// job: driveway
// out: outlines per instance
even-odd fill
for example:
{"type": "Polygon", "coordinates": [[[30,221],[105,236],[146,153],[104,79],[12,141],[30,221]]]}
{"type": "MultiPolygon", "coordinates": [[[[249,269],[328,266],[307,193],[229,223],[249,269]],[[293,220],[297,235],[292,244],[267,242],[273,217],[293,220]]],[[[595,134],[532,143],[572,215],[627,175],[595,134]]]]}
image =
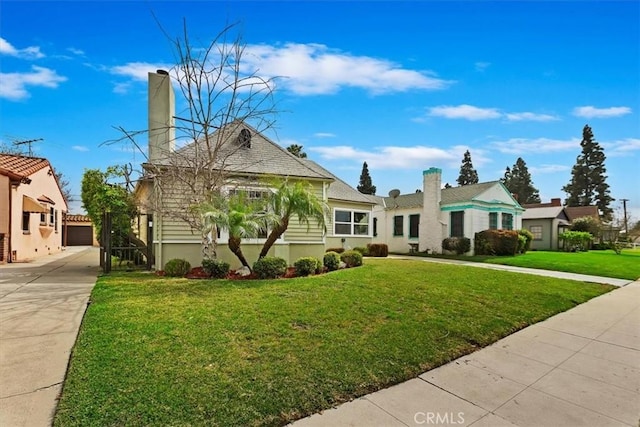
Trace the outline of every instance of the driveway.
{"type": "Polygon", "coordinates": [[[71,247],[60,254],[52,255],[30,263],[5,264],[0,267],[0,426],[50,426],[65,376],[69,358],[99,270],[99,254],[97,248],[71,247]]]}

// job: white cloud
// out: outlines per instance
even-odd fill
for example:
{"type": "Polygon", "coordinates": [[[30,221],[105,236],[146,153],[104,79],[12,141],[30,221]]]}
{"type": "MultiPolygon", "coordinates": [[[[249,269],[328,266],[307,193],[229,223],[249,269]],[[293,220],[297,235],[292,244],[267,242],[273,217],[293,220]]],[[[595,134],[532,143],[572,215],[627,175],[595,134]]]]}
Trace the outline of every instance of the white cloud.
{"type": "Polygon", "coordinates": [[[0,98],[12,100],[19,100],[27,98],[30,96],[27,90],[27,86],[36,86],[52,88],[58,87],[59,83],[66,81],[66,77],[58,75],[55,70],[37,66],[32,66],[32,72],[14,73],[0,73],[0,98]]]}
{"type": "Polygon", "coordinates": [[[17,49],[12,45],[5,39],[0,37],[0,54],[5,55],[16,57],[24,59],[39,59],[44,57],[45,55],[40,51],[40,47],[34,46],[28,47],[21,49],[17,49]]]}
{"type": "Polygon", "coordinates": [[[288,43],[281,47],[265,45],[250,45],[246,47],[242,60],[245,73],[259,70],[258,74],[264,78],[283,77],[280,84],[289,91],[299,95],[310,95],[333,94],[346,87],[353,87],[363,89],[373,94],[377,94],[415,90],[439,90],[447,88],[453,82],[440,79],[431,71],[410,70],[388,60],[354,55],[329,48],[321,44],[304,44],[288,43]]]}
{"type": "Polygon", "coordinates": [[[474,121],[500,118],[503,115],[495,108],[481,108],[470,105],[464,104],[463,105],[453,106],[443,106],[431,107],[428,114],[431,116],[448,118],[449,119],[464,119],[474,121]]]}
{"type": "Polygon", "coordinates": [[[619,140],[602,144],[607,146],[608,154],[612,156],[618,156],[627,155],[633,151],[640,151],[640,138],[625,138],[627,139],[619,140]]]}
{"type": "Polygon", "coordinates": [[[85,146],[84,146],[75,145],[71,147],[71,148],[76,151],[85,152],[89,151],[89,148],[85,146]]]}
{"type": "Polygon", "coordinates": [[[332,133],[323,132],[319,132],[312,135],[317,138],[332,138],[336,137],[336,135],[332,133]]]}
{"type": "Polygon", "coordinates": [[[491,64],[492,63],[486,62],[476,62],[475,65],[475,69],[480,72],[485,71],[491,64]]]}
{"type": "Polygon", "coordinates": [[[506,113],[505,116],[507,120],[512,121],[537,121],[542,122],[553,121],[560,120],[557,116],[546,114],[541,114],[529,112],[522,112],[520,113],[506,113]]]}
{"type": "Polygon", "coordinates": [[[114,85],[113,92],[119,94],[127,94],[131,86],[131,82],[119,82],[114,85]]]}
{"type": "Polygon", "coordinates": [[[607,118],[616,117],[632,113],[631,112],[631,108],[622,106],[620,107],[598,108],[591,106],[582,106],[574,108],[573,115],[580,117],[589,118],[607,118]]]}
{"type": "Polygon", "coordinates": [[[579,149],[580,143],[580,139],[574,138],[567,140],[561,140],[545,138],[528,139],[524,138],[513,138],[503,141],[495,141],[491,143],[500,152],[509,154],[540,153],[558,152],[579,149]]]}
{"type": "Polygon", "coordinates": [[[553,164],[543,164],[539,166],[533,166],[529,167],[529,172],[536,174],[547,174],[560,172],[564,172],[570,170],[571,168],[570,166],[553,164]]]}
{"type": "Polygon", "coordinates": [[[170,70],[172,66],[165,64],[156,64],[145,62],[133,62],[122,65],[111,67],[110,71],[112,74],[124,76],[140,82],[147,82],[149,72],[155,72],[159,69],[170,70]]]}
{"type": "Polygon", "coordinates": [[[68,47],[66,50],[74,54],[74,55],[83,56],[85,55],[85,52],[83,50],[72,47],[68,47]]]}
{"type": "MultiPolygon", "coordinates": [[[[417,169],[429,166],[444,164],[454,167],[459,166],[464,153],[469,147],[460,145],[446,149],[424,146],[416,146],[408,147],[392,146],[380,147],[366,151],[349,146],[334,146],[312,147],[310,151],[319,153],[322,159],[329,160],[350,160],[359,164],[366,161],[371,168],[380,169],[417,169]]],[[[481,166],[490,161],[484,151],[475,149],[472,152],[472,160],[475,167],[481,166]]]]}

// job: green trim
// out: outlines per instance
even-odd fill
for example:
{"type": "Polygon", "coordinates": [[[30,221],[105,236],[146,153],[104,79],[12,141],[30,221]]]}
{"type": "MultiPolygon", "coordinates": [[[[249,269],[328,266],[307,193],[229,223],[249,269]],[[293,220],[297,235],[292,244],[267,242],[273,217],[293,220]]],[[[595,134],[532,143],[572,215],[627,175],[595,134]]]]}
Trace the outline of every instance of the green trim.
{"type": "Polygon", "coordinates": [[[515,207],[494,207],[484,206],[476,204],[465,204],[463,205],[454,205],[444,206],[440,208],[442,212],[451,211],[456,211],[472,209],[489,212],[493,212],[510,213],[517,217],[518,211],[515,207]]]}
{"type": "Polygon", "coordinates": [[[426,175],[440,173],[440,174],[442,173],[442,169],[437,168],[433,167],[431,168],[423,171],[423,175],[426,175]]]}

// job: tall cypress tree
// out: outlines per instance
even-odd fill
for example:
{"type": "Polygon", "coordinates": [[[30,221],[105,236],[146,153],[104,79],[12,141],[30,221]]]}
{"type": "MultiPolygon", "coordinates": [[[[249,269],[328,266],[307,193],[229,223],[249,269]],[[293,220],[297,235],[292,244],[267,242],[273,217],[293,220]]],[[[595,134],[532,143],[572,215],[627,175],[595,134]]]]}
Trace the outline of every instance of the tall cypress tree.
{"type": "Polygon", "coordinates": [[[536,203],[540,203],[539,191],[533,185],[529,171],[525,162],[520,156],[512,168],[506,167],[505,176],[501,181],[512,194],[517,195],[518,202],[522,204],[536,203]]]}
{"type": "Polygon", "coordinates": [[[477,184],[479,180],[477,172],[474,168],[472,162],[471,155],[468,149],[464,154],[460,170],[459,176],[457,179],[457,183],[462,186],[462,185],[477,184]]]}
{"type": "Polygon", "coordinates": [[[364,161],[362,171],[360,177],[359,185],[357,186],[357,190],[361,193],[365,194],[374,195],[376,191],[376,186],[373,185],[371,177],[369,173],[368,166],[364,161]]]}
{"type": "Polygon", "coordinates": [[[602,218],[606,220],[610,219],[614,210],[609,207],[610,203],[615,200],[610,195],[609,185],[606,182],[606,169],[604,164],[606,157],[603,149],[595,139],[591,128],[586,124],[583,129],[583,136],[580,144],[582,148],[581,154],[577,156],[576,162],[572,169],[571,175],[571,181],[561,189],[568,194],[565,204],[568,206],[589,206],[595,203],[601,213],[602,218]]]}

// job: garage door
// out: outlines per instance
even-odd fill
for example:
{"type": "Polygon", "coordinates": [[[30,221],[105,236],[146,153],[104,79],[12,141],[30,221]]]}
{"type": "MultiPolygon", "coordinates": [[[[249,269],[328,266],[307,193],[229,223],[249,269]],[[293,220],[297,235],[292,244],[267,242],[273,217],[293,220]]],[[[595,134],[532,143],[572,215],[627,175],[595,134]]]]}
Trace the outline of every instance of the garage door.
{"type": "Polygon", "coordinates": [[[93,242],[93,234],[92,227],[88,226],[68,225],[67,234],[67,246],[91,246],[93,242]]]}

